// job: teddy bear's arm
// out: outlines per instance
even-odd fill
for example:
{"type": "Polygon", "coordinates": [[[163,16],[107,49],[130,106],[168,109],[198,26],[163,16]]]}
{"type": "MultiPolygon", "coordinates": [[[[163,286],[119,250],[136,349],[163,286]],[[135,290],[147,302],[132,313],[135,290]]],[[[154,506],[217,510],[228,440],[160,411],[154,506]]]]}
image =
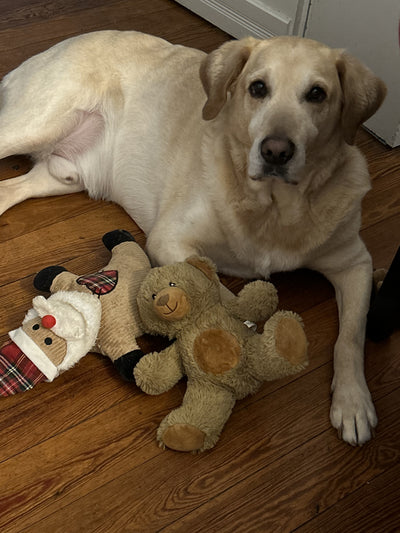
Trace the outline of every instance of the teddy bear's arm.
{"type": "Polygon", "coordinates": [[[163,393],[171,388],[183,377],[184,373],[180,355],[175,343],[160,352],[153,352],[144,356],[138,363],[134,370],[134,374],[136,383],[142,390],[148,394],[155,395],[163,393]]]}
{"type": "Polygon", "coordinates": [[[232,315],[241,320],[246,320],[255,322],[268,320],[276,310],[278,303],[278,298],[277,291],[272,283],[259,280],[246,284],[242,290],[238,293],[237,297],[223,303],[224,306],[232,315]]]}

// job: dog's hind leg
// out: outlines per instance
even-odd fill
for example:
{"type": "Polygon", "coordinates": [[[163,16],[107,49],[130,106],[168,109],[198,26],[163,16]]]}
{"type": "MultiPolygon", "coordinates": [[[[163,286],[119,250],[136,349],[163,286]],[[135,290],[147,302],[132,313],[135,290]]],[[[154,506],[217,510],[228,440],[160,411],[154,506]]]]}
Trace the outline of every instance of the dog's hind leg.
{"type": "Polygon", "coordinates": [[[27,106],[23,109],[11,106],[15,98],[7,98],[3,91],[0,95],[1,99],[0,124],[0,159],[15,154],[32,154],[37,162],[30,172],[22,176],[0,181],[0,214],[16,204],[28,198],[55,195],[82,190],[83,186],[79,182],[75,164],[63,158],[51,155],[57,143],[57,139],[66,137],[76,124],[77,119],[73,111],[65,115],[60,112],[61,118],[54,112],[47,111],[44,107],[40,109],[34,109],[27,106]],[[62,167],[61,172],[56,168],[51,167],[62,167]]]}
{"type": "Polygon", "coordinates": [[[8,97],[4,91],[0,91],[0,159],[13,155],[22,154],[29,154],[33,155],[50,154],[56,142],[65,137],[74,128],[78,118],[73,106],[67,112],[59,105],[52,106],[53,102],[48,103],[48,108],[43,104],[30,107],[28,102],[23,102],[24,106],[17,104],[13,105],[15,98],[8,97]]]}
{"type": "Polygon", "coordinates": [[[74,175],[73,163],[63,159],[60,165],[64,165],[65,174],[65,178],[59,178],[52,175],[49,170],[47,161],[39,161],[27,174],[17,177],[0,181],[0,215],[11,207],[29,198],[67,194],[84,190],[84,185],[76,174],[74,175]]]}
{"type": "MultiPolygon", "coordinates": [[[[80,157],[93,148],[104,132],[104,118],[99,112],[87,112],[79,110],[73,113],[68,130],[62,137],[43,148],[44,153],[38,155],[38,161],[31,171],[22,176],[6,180],[0,181],[0,214],[12,206],[28,198],[66,194],[85,190],[85,181],[78,163],[80,157]]],[[[32,152],[32,144],[29,148],[28,152],[32,152]]]]}

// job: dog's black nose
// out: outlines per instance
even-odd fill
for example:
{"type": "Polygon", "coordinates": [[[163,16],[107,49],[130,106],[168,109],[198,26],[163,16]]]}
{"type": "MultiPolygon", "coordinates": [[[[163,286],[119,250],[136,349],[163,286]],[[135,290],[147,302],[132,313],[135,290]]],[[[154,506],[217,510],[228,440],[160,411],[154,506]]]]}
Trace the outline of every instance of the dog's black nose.
{"type": "Polygon", "coordinates": [[[295,146],[293,142],[289,139],[276,136],[267,136],[261,143],[260,148],[261,154],[263,158],[268,164],[277,165],[283,165],[287,163],[293,156],[295,151],[295,146]]]}

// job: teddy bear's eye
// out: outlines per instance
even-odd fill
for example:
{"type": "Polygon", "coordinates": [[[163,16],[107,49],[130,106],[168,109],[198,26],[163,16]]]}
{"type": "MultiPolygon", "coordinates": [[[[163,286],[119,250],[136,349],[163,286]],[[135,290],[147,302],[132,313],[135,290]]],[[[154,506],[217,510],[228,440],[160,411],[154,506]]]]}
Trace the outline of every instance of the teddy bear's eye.
{"type": "Polygon", "coordinates": [[[46,337],[44,340],[45,344],[47,345],[51,345],[53,341],[52,340],[50,337],[46,337]]]}
{"type": "Polygon", "coordinates": [[[172,282],[171,282],[168,284],[172,287],[175,287],[176,285],[176,283],[172,282]]]}
{"type": "Polygon", "coordinates": [[[33,330],[38,330],[40,327],[40,325],[38,324],[34,324],[32,327],[33,330]]]}

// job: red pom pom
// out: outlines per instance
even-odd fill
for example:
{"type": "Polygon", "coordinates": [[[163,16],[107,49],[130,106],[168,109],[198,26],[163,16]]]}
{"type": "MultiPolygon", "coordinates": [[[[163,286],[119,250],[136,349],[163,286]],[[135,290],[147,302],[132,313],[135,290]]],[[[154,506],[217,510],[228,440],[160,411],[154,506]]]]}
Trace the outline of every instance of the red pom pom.
{"type": "Polygon", "coordinates": [[[54,316],[50,315],[44,315],[41,320],[42,326],[48,329],[52,328],[56,323],[56,320],[54,316]]]}

